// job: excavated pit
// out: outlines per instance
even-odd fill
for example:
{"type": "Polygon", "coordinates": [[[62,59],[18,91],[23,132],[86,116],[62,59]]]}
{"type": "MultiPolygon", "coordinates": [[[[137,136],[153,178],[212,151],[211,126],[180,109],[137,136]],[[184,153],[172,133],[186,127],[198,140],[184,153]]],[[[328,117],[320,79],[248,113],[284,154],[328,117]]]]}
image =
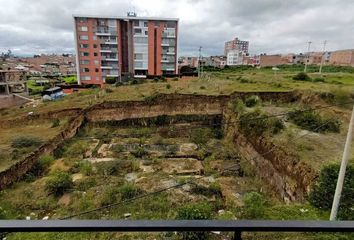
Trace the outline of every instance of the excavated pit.
{"type": "MultiPolygon", "coordinates": [[[[140,129],[146,127],[154,127],[161,138],[187,138],[195,128],[208,128],[222,130],[225,138],[229,139],[244,159],[249,159],[257,175],[269,184],[284,201],[302,201],[316,175],[315,171],[295,157],[288,154],[283,150],[279,150],[264,154],[274,146],[264,139],[247,139],[233,124],[226,124],[225,118],[228,118],[227,105],[230,99],[243,98],[256,94],[264,101],[294,102],[298,97],[296,93],[237,93],[230,96],[169,95],[163,95],[147,101],[109,102],[98,104],[84,110],[76,109],[68,109],[67,114],[72,116],[65,129],[53,139],[43,145],[39,149],[22,161],[12,166],[8,169],[0,173],[0,189],[3,189],[19,179],[31,168],[39,156],[52,152],[71,138],[83,136],[91,139],[90,146],[84,157],[88,161],[95,163],[108,162],[118,158],[126,158],[129,154],[142,148],[154,159],[163,159],[164,163],[155,169],[143,156],[139,164],[139,169],[145,172],[156,172],[161,171],[167,174],[188,175],[202,175],[205,171],[197,146],[190,142],[165,144],[153,143],[149,137],[142,141],[138,131],[129,133],[119,132],[113,134],[109,133],[93,136],[82,134],[85,129],[104,127],[120,129],[126,127],[140,129]],[[129,138],[129,142],[124,140],[129,138]]],[[[53,118],[59,115],[65,115],[65,109],[57,113],[53,112],[49,114],[29,116],[11,121],[19,123],[40,118],[53,118]]],[[[212,168],[226,172],[230,171],[225,175],[239,174],[243,170],[238,166],[235,170],[227,168],[228,163],[216,161],[212,168]]],[[[134,175],[126,176],[130,181],[145,182],[134,175]]],[[[12,122],[8,121],[0,123],[4,127],[12,122]]]]}

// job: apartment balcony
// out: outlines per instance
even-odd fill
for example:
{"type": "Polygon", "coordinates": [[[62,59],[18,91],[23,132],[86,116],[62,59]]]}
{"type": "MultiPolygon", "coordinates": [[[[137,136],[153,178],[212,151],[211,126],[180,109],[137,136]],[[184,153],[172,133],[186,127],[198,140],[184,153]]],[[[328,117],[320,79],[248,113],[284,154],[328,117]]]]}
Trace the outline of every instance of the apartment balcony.
{"type": "Polygon", "coordinates": [[[116,57],[111,57],[101,56],[101,60],[106,61],[119,61],[118,56],[116,57]]]}
{"type": "Polygon", "coordinates": [[[112,50],[108,49],[100,49],[100,52],[103,53],[112,53],[112,50]]]}
{"type": "Polygon", "coordinates": [[[177,53],[173,52],[163,51],[163,53],[161,54],[168,55],[174,55],[177,53]]]}
{"type": "Polygon", "coordinates": [[[107,69],[108,70],[113,69],[113,66],[102,66],[99,68],[103,69],[107,69]]]}
{"type": "Polygon", "coordinates": [[[113,31],[97,31],[96,34],[98,36],[116,36],[117,34],[117,32],[113,31]]]}
{"type": "Polygon", "coordinates": [[[162,38],[176,38],[176,35],[174,31],[168,32],[164,31],[163,33],[162,31],[162,38]]]}
{"type": "Polygon", "coordinates": [[[100,42],[100,44],[115,45],[116,45],[119,43],[115,40],[101,39],[100,42]]]}

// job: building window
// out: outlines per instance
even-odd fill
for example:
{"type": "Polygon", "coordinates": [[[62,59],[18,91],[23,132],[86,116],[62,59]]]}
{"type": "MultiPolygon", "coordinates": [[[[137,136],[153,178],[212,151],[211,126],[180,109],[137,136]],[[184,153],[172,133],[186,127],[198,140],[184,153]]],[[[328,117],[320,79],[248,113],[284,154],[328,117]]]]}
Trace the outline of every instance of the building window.
{"type": "Polygon", "coordinates": [[[98,53],[96,52],[94,52],[94,56],[98,56],[98,53]]]}
{"type": "Polygon", "coordinates": [[[134,43],[143,44],[148,44],[148,38],[144,37],[134,37],[134,43]]]}
{"type": "Polygon", "coordinates": [[[89,60],[80,60],[80,64],[83,65],[89,65],[90,61],[89,63],[89,60]]]}
{"type": "Polygon", "coordinates": [[[81,80],[86,81],[92,80],[91,79],[91,77],[89,76],[83,76],[82,75],[81,80]]]}
{"type": "Polygon", "coordinates": [[[134,33],[137,34],[141,34],[142,32],[142,30],[140,29],[134,29],[134,33]]]}
{"type": "Polygon", "coordinates": [[[160,21],[155,21],[155,27],[159,27],[160,25],[160,21]]]}
{"type": "Polygon", "coordinates": [[[88,40],[88,35],[81,35],[80,38],[80,40],[88,40]]]}
{"type": "Polygon", "coordinates": [[[148,31],[145,31],[145,35],[148,35],[148,31]]]}
{"type": "Polygon", "coordinates": [[[176,23],[174,22],[167,22],[166,27],[169,28],[175,28],[176,27],[176,23]]]}
{"type": "Polygon", "coordinates": [[[100,71],[99,70],[98,68],[95,68],[95,71],[96,73],[100,71]]]}
{"type": "Polygon", "coordinates": [[[81,72],[89,72],[89,68],[83,68],[82,67],[81,72]]]}
{"type": "Polygon", "coordinates": [[[85,32],[89,31],[88,30],[88,27],[86,26],[81,26],[80,29],[80,31],[85,32]]]}
{"type": "Polygon", "coordinates": [[[88,48],[89,45],[87,44],[80,44],[80,48],[88,48]]]}
{"type": "Polygon", "coordinates": [[[93,37],[94,42],[95,41],[97,40],[97,36],[95,34],[93,37]]]}
{"type": "Polygon", "coordinates": [[[86,23],[87,21],[87,19],[85,18],[78,18],[78,22],[82,23],[86,23]]]}
{"type": "Polygon", "coordinates": [[[98,60],[94,60],[94,64],[97,65],[99,65],[99,61],[98,60]]]}
{"type": "Polygon", "coordinates": [[[141,53],[137,53],[135,54],[134,55],[134,59],[137,60],[143,60],[143,54],[141,53]]]}
{"type": "Polygon", "coordinates": [[[144,27],[148,27],[148,22],[144,22],[144,27]]]}
{"type": "Polygon", "coordinates": [[[139,21],[134,21],[134,26],[137,27],[139,26],[139,21]]]}
{"type": "Polygon", "coordinates": [[[97,44],[93,44],[93,48],[97,48],[97,44]]]}
{"type": "Polygon", "coordinates": [[[80,52],[81,56],[89,56],[89,53],[87,52],[80,52]]]}

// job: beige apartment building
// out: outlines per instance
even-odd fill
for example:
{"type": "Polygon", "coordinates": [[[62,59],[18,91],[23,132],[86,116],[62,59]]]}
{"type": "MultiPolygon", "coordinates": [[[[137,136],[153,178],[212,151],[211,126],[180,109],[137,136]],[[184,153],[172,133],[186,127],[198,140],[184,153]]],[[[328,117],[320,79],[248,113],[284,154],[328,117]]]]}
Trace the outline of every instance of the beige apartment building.
{"type": "Polygon", "coordinates": [[[340,50],[332,52],[329,59],[329,64],[333,65],[346,66],[353,66],[354,68],[354,49],[350,49],[346,50],[340,50]]]}

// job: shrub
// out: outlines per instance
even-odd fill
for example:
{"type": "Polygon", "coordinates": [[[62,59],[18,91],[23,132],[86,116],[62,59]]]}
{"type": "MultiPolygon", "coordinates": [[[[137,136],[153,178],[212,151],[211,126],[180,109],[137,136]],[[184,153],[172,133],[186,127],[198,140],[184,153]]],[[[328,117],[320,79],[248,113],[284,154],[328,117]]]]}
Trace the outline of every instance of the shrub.
{"type": "Polygon", "coordinates": [[[209,139],[213,137],[213,133],[212,133],[211,129],[207,128],[198,128],[192,130],[190,138],[192,142],[198,145],[199,146],[204,146],[209,140],[209,139]]]}
{"type": "Polygon", "coordinates": [[[148,155],[148,151],[145,150],[145,148],[139,146],[136,150],[131,152],[132,155],[137,158],[141,158],[147,155],[148,155]]]}
{"type": "Polygon", "coordinates": [[[52,125],[51,128],[54,128],[60,126],[60,120],[57,118],[56,118],[52,121],[52,125]]]}
{"type": "Polygon", "coordinates": [[[121,198],[122,200],[126,200],[131,199],[137,196],[142,194],[143,192],[143,191],[134,185],[130,184],[126,184],[124,185],[118,189],[119,193],[121,194],[121,198]]]}
{"type": "MultiPolygon", "coordinates": [[[[323,168],[320,173],[319,179],[317,183],[313,186],[311,191],[309,195],[309,200],[312,205],[318,208],[325,210],[330,210],[331,208],[336,186],[338,176],[340,167],[338,164],[333,164],[323,168]]],[[[354,204],[353,200],[354,192],[354,167],[351,165],[349,165],[346,170],[344,182],[338,215],[339,218],[343,220],[354,220],[354,204]]]]}
{"type": "Polygon", "coordinates": [[[105,83],[108,84],[115,84],[116,82],[116,78],[114,77],[106,77],[105,83]]]}
{"type": "Polygon", "coordinates": [[[288,115],[289,119],[297,125],[307,130],[317,132],[340,132],[340,129],[341,123],[339,120],[332,118],[324,118],[322,117],[317,113],[313,111],[298,110],[293,112],[292,112],[288,115]]]}
{"type": "Polygon", "coordinates": [[[73,185],[73,181],[71,176],[69,173],[62,171],[58,171],[54,173],[53,173],[46,182],[45,185],[46,190],[50,193],[52,193],[56,196],[60,196],[66,192],[67,190],[71,189],[73,185]]]}
{"type": "Polygon", "coordinates": [[[245,99],[245,105],[248,107],[253,107],[259,104],[260,104],[261,101],[259,97],[255,95],[254,95],[252,96],[251,96],[245,99]]]}
{"type": "Polygon", "coordinates": [[[53,156],[49,155],[45,155],[41,157],[36,161],[36,162],[33,167],[28,174],[32,174],[34,176],[41,176],[45,174],[49,168],[50,166],[54,161],[54,160],[53,156]]]}
{"type": "Polygon", "coordinates": [[[265,214],[265,202],[264,197],[260,194],[256,192],[249,192],[251,193],[247,193],[244,197],[244,208],[243,206],[242,216],[246,219],[261,219],[265,214]]]}
{"type": "Polygon", "coordinates": [[[229,108],[235,113],[242,114],[245,110],[245,105],[241,99],[237,99],[232,101],[229,103],[229,108]]]}
{"type": "Polygon", "coordinates": [[[93,168],[91,164],[92,163],[90,163],[87,161],[82,161],[82,163],[81,161],[79,165],[80,173],[81,173],[86,176],[91,176],[93,173],[93,168]]]}
{"type": "Polygon", "coordinates": [[[73,157],[77,156],[78,157],[82,157],[87,150],[88,149],[88,145],[87,142],[83,141],[78,141],[73,144],[69,146],[65,153],[66,156],[73,157]]]}
{"type": "Polygon", "coordinates": [[[280,131],[284,129],[284,125],[282,120],[277,118],[270,118],[265,114],[262,113],[258,110],[252,112],[241,115],[239,120],[238,125],[241,131],[246,135],[261,136],[265,134],[267,132],[271,134],[276,134],[280,132],[280,131]]]}
{"type": "MultiPolygon", "coordinates": [[[[177,209],[177,217],[175,218],[182,220],[207,220],[211,218],[212,216],[212,207],[207,203],[200,203],[196,204],[192,204],[186,205],[177,209]]],[[[209,233],[205,232],[181,232],[180,234],[183,240],[201,240],[208,239],[209,233]]]]}
{"type": "Polygon", "coordinates": [[[108,187],[103,193],[100,200],[100,204],[101,206],[105,206],[110,204],[115,203],[118,201],[119,197],[119,191],[117,187],[115,186],[113,187],[108,187]]]}
{"type": "Polygon", "coordinates": [[[204,86],[200,86],[201,91],[202,90],[205,90],[207,88],[204,86]]]}
{"type": "Polygon", "coordinates": [[[134,85],[138,84],[139,83],[137,79],[133,79],[135,80],[131,81],[131,84],[134,85]]]}
{"type": "Polygon", "coordinates": [[[313,82],[325,82],[325,79],[322,77],[317,77],[313,79],[313,82]]]}
{"type": "Polygon", "coordinates": [[[116,160],[118,161],[102,162],[96,164],[97,172],[101,175],[117,175],[123,172],[130,171],[131,171],[131,162],[129,161],[122,161],[116,160]]]}
{"type": "Polygon", "coordinates": [[[156,82],[160,81],[159,80],[159,78],[155,77],[154,80],[156,82]]]}
{"type": "Polygon", "coordinates": [[[210,187],[205,187],[201,185],[194,185],[191,190],[192,193],[197,194],[203,195],[207,197],[211,197],[214,196],[218,197],[222,197],[221,189],[219,184],[215,183],[214,183],[209,186],[210,187]]]}
{"type": "Polygon", "coordinates": [[[91,188],[97,185],[97,183],[95,179],[96,178],[90,177],[88,178],[86,178],[78,180],[75,182],[76,188],[79,191],[86,191],[91,188]]]}
{"type": "Polygon", "coordinates": [[[300,81],[311,81],[311,77],[309,77],[306,73],[302,72],[299,73],[294,76],[293,75],[293,80],[300,81]]]}
{"type": "Polygon", "coordinates": [[[166,87],[166,89],[171,89],[171,85],[169,84],[167,84],[166,87]]]}
{"type": "Polygon", "coordinates": [[[16,148],[21,148],[32,147],[32,146],[36,147],[41,145],[42,144],[42,140],[38,138],[29,136],[20,136],[22,137],[18,137],[12,140],[11,147],[16,148]]]}

